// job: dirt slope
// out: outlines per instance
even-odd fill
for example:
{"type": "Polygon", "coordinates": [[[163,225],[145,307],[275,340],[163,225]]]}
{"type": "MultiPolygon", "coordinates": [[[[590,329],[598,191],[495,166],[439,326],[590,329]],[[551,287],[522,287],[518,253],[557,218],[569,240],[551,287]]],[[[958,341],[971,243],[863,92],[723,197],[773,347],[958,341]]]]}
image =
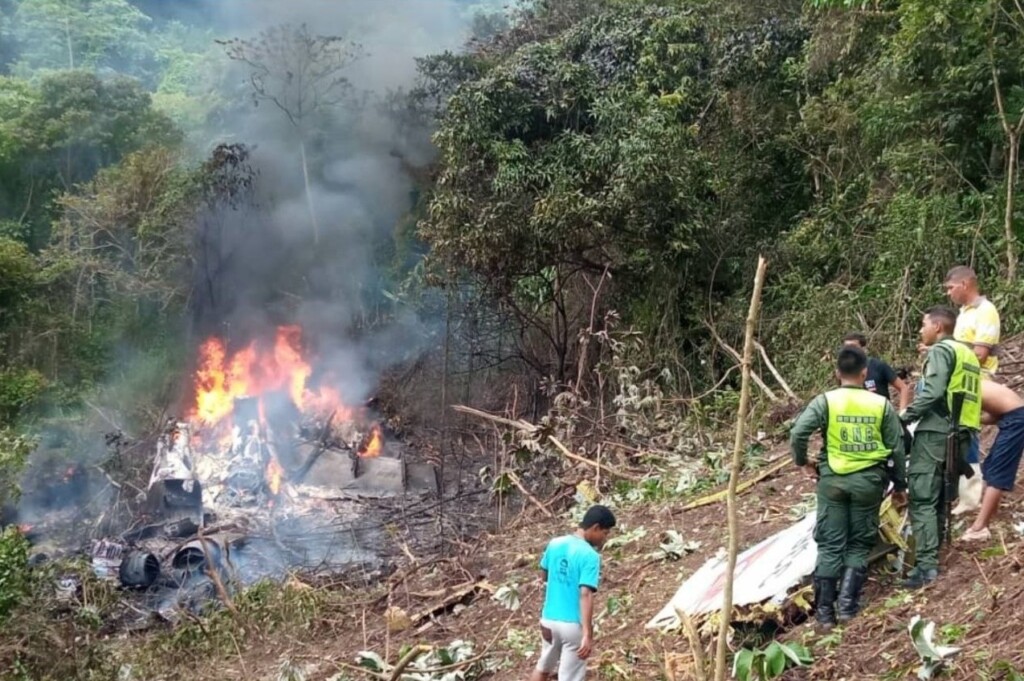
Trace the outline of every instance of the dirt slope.
{"type": "MultiPolygon", "coordinates": [[[[478,652],[493,640],[487,656],[502,663],[493,679],[526,679],[537,652],[536,622],[542,600],[535,566],[547,539],[570,528],[566,518],[546,519],[531,508],[500,534],[481,537],[475,544],[458,547],[449,559],[421,566],[384,596],[338,612],[324,613],[333,622],[330,637],[296,634],[240,643],[238,659],[219,660],[196,678],[246,679],[257,678],[276,679],[282,659],[299,666],[310,680],[329,679],[342,672],[359,679],[360,673],[344,667],[361,650],[372,649],[394,661],[401,646],[422,643],[447,644],[458,638],[473,641],[478,652]],[[430,625],[388,635],[386,624],[388,606],[413,615],[445,600],[444,588],[465,585],[481,577],[494,587],[510,582],[518,583],[522,607],[513,613],[483,592],[466,605],[426,621],[430,625]]],[[[946,679],[1012,679],[1004,669],[1024,669],[1024,628],[1020,625],[1024,604],[1024,541],[1012,525],[1015,515],[1024,518],[1024,498],[1018,493],[1009,496],[990,545],[967,548],[958,545],[944,553],[942,578],[932,587],[915,593],[901,591],[894,577],[873,573],[866,593],[867,610],[849,626],[826,637],[816,636],[808,624],[792,624],[780,637],[801,640],[816,654],[812,669],[786,672],[789,679],[900,679],[913,677],[918,661],[905,628],[914,613],[936,621],[943,639],[965,648],[946,679]]],[[[724,503],[679,513],[679,503],[633,507],[620,513],[623,535],[631,538],[642,527],[647,534],[605,552],[604,583],[598,602],[599,629],[597,650],[591,664],[595,679],[663,679],[667,655],[689,653],[683,636],[646,631],[643,626],[670,598],[681,583],[724,543],[724,503]],[[663,532],[671,528],[701,545],[699,550],[673,562],[653,558],[663,532]]],[[[789,508],[802,493],[812,492],[812,483],[793,469],[761,482],[741,498],[740,513],[744,548],[794,522],[789,508]]]]}
{"type": "MultiPolygon", "coordinates": [[[[527,679],[538,650],[536,624],[542,599],[535,566],[547,540],[571,528],[567,517],[547,518],[530,505],[499,534],[482,536],[471,544],[455,545],[448,559],[407,563],[388,589],[324,617],[331,622],[329,629],[239,642],[237,658],[197,664],[195,678],[244,679],[277,679],[282,659],[300,667],[308,680],[373,678],[349,667],[359,650],[371,649],[395,661],[402,646],[467,639],[501,666],[489,679],[527,679]],[[521,608],[511,612],[484,591],[406,631],[387,633],[387,612],[414,615],[445,601],[448,594],[480,579],[493,586],[516,582],[521,598],[521,608]]],[[[1006,497],[988,545],[957,544],[943,551],[941,580],[918,593],[902,591],[897,577],[873,571],[865,594],[866,609],[855,621],[827,636],[818,636],[807,623],[792,622],[776,636],[803,641],[816,657],[812,668],[789,670],[783,678],[848,680],[916,678],[917,657],[906,628],[914,613],[936,622],[941,642],[964,648],[943,679],[1022,679],[1024,672],[1024,536],[1015,526],[1024,522],[1024,496],[1018,490],[1006,497]]],[[[646,631],[643,625],[667,602],[679,585],[725,543],[725,503],[681,512],[684,501],[630,507],[619,511],[620,535],[631,540],[604,553],[604,583],[598,601],[599,630],[595,657],[591,660],[592,679],[664,679],[668,657],[690,654],[684,636],[646,631]],[[677,530],[685,540],[700,542],[700,549],[674,562],[652,557],[666,530],[677,530]]],[[[791,511],[814,486],[795,469],[788,468],[756,485],[741,498],[742,549],[796,521],[791,511]]],[[[1024,377],[1014,372],[1024,368],[1024,345],[1017,338],[1006,350],[1007,384],[1024,386],[1024,377]]],[[[786,456],[785,443],[778,443],[770,457],[786,456]]],[[[966,521],[960,520],[956,532],[962,531],[966,521]]],[[[982,441],[991,442],[992,431],[982,441]]]]}

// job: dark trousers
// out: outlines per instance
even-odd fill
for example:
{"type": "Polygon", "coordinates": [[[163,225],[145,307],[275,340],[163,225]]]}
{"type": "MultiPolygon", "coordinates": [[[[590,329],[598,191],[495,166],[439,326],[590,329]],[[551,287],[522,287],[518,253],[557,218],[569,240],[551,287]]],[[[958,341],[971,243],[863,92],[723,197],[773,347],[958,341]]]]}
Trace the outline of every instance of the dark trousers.
{"type": "Polygon", "coordinates": [[[818,549],[818,554],[815,575],[824,578],[839,578],[846,567],[855,568],[866,567],[869,554],[876,542],[878,536],[880,507],[888,480],[882,465],[845,475],[837,475],[823,464],[817,488],[817,517],[814,536],[818,549]]]}
{"type": "MultiPolygon", "coordinates": [[[[923,569],[938,569],[938,553],[946,509],[940,507],[945,463],[946,433],[927,431],[915,433],[910,455],[909,477],[909,515],[915,543],[917,566],[923,569]]],[[[960,456],[965,457],[970,445],[971,435],[967,430],[960,433],[960,456]]]]}

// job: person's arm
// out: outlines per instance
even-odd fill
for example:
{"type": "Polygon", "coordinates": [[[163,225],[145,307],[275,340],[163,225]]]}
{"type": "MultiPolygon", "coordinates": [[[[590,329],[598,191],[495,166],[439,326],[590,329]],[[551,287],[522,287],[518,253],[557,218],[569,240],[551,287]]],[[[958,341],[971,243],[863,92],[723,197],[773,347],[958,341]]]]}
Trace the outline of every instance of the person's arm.
{"type": "Polygon", "coordinates": [[[995,425],[999,422],[999,417],[991,413],[982,411],[981,416],[981,423],[984,425],[995,425]]]}
{"type": "Polygon", "coordinates": [[[901,413],[901,418],[904,423],[912,423],[919,420],[935,408],[937,404],[944,403],[946,389],[948,385],[955,359],[952,350],[937,343],[928,351],[927,366],[921,391],[914,398],[909,407],[901,413]]]}
{"type": "Polygon", "coordinates": [[[979,309],[977,313],[972,346],[980,364],[984,364],[991,354],[994,347],[999,344],[1000,336],[1000,318],[993,304],[984,304],[979,309]]]}
{"type": "Polygon", "coordinates": [[[581,566],[579,581],[580,607],[582,638],[578,654],[581,659],[587,659],[592,651],[593,647],[593,608],[594,594],[598,589],[600,578],[600,556],[594,552],[585,557],[581,566]]]}
{"type": "Polygon", "coordinates": [[[548,580],[549,558],[550,541],[549,544],[546,546],[539,563],[539,567],[541,574],[541,584],[546,584],[548,580]]]}
{"type": "MultiPolygon", "coordinates": [[[[909,387],[899,376],[892,366],[881,360],[881,368],[885,382],[897,390],[899,394],[900,403],[900,412],[909,405],[909,387]]],[[[887,393],[883,396],[889,399],[889,394],[887,393]]]]}
{"type": "Polygon", "coordinates": [[[580,610],[581,616],[582,638],[580,646],[578,650],[578,656],[582,659],[587,659],[590,655],[593,649],[593,609],[594,593],[588,586],[580,586],[580,610]]]}
{"type": "Polygon", "coordinates": [[[899,411],[901,412],[909,406],[911,399],[911,390],[909,384],[897,375],[890,384],[898,391],[899,397],[899,411]]]}
{"type": "Polygon", "coordinates": [[[798,417],[792,427],[790,433],[790,445],[793,461],[798,466],[804,467],[808,466],[807,452],[809,439],[814,433],[824,429],[826,425],[827,402],[824,395],[819,395],[812,400],[798,417]]]}
{"type": "Polygon", "coordinates": [[[883,417],[882,426],[882,437],[885,447],[891,451],[890,456],[893,463],[893,480],[896,492],[901,492],[907,488],[906,467],[906,457],[904,447],[903,427],[897,414],[891,404],[887,403],[883,417]]]}

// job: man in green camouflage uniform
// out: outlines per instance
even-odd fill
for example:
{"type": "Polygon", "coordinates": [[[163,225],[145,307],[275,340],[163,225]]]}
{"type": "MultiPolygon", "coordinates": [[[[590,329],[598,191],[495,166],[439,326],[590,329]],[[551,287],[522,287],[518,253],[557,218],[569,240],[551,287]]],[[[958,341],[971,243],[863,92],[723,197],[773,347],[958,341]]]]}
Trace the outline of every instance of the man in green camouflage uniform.
{"type": "Polygon", "coordinates": [[[897,414],[888,399],[863,388],[869,359],[860,347],[844,346],[838,351],[837,372],[841,386],[815,398],[799,416],[791,431],[791,448],[794,462],[817,479],[817,519],[814,533],[818,554],[814,576],[815,618],[823,628],[829,628],[837,622],[835,605],[838,597],[838,620],[843,623],[853,618],[859,609],[859,597],[867,576],[867,559],[878,538],[880,506],[889,482],[887,463],[892,461],[895,489],[902,496],[906,486],[903,431],[897,414]],[[823,432],[824,452],[816,465],[808,463],[807,452],[809,436],[818,431],[823,432]]]}
{"type": "Polygon", "coordinates": [[[917,422],[910,454],[909,471],[910,518],[916,549],[916,565],[902,585],[907,588],[919,588],[934,581],[938,575],[938,552],[945,511],[940,502],[944,480],[947,436],[949,432],[953,395],[961,391],[965,395],[959,422],[959,449],[963,462],[973,436],[980,428],[981,401],[980,396],[981,368],[971,347],[953,339],[957,313],[948,307],[938,306],[928,310],[923,317],[920,333],[923,344],[929,347],[924,366],[923,386],[910,405],[900,416],[905,424],[917,422]]]}

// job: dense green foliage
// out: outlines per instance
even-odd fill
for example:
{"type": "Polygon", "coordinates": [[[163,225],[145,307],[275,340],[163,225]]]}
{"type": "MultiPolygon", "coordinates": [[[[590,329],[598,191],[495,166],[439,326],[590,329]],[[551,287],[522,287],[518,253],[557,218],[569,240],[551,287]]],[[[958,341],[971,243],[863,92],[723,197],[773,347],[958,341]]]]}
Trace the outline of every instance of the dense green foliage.
{"type": "MultiPolygon", "coordinates": [[[[421,231],[439,263],[462,272],[527,319],[549,319],[562,309],[589,308],[593,287],[583,287],[574,303],[559,297],[574,278],[611,273],[608,301],[662,355],[689,349],[691,376],[706,386],[721,374],[718,362],[696,362],[716,350],[704,327],[714,325],[726,339],[737,336],[755,254],[763,251],[772,261],[763,339],[785,374],[800,387],[814,387],[827,377],[828,365],[817,361],[848,328],[865,328],[878,350],[907,359],[921,306],[939,301],[941,277],[952,264],[972,263],[1003,312],[1009,332],[1024,303],[1015,275],[1020,210],[1007,207],[1007,183],[1016,181],[1014,129],[1024,109],[1024,15],[1011,1],[970,2],[784,3],[754,10],[694,2],[543,3],[520,20],[535,31],[512,32],[484,51],[453,90],[436,137],[442,155],[437,183],[421,231]],[[557,14],[575,6],[570,20],[557,14]]],[[[588,323],[584,313],[561,339],[552,339],[555,371],[571,359],[577,330],[588,323]]]]}
{"type": "Polygon", "coordinates": [[[27,588],[28,578],[27,571],[28,543],[20,533],[14,528],[9,527],[0,532],[0,622],[4,621],[12,610],[21,600],[27,588]]]}
{"type": "Polygon", "coordinates": [[[189,167],[190,152],[182,130],[193,131],[220,100],[211,96],[198,113],[196,104],[208,91],[216,61],[203,59],[215,48],[208,28],[171,21],[156,22],[128,0],[89,0],[71,3],[54,0],[3,0],[0,7],[0,427],[82,407],[83,399],[103,402],[123,413],[117,419],[129,428],[145,427],[168,399],[170,368],[182,360],[183,315],[190,285],[191,248],[200,169],[189,167]]]}
{"type": "MultiPolygon", "coordinates": [[[[671,367],[676,389],[714,385],[730,362],[707,328],[734,342],[756,252],[767,253],[771,265],[762,338],[784,375],[800,388],[817,386],[828,367],[816,361],[845,329],[864,326],[878,351],[909,360],[919,307],[940,299],[938,282],[947,267],[964,261],[976,265],[1012,332],[1024,300],[1016,280],[1020,202],[1015,200],[1024,95],[1024,16],[1012,0],[827,2],[713,3],[702,0],[537,0],[502,18],[485,3],[462,3],[475,38],[466,51],[426,56],[417,88],[389,95],[386,111],[407,126],[434,122],[439,153],[432,181],[421,184],[418,234],[407,216],[395,227],[396,242],[377,250],[411,278],[397,289],[410,302],[425,282],[459,283],[460,301],[476,309],[496,302],[499,326],[474,314],[472,346],[501,360],[510,347],[538,377],[561,385],[583,376],[592,347],[579,342],[581,332],[599,332],[613,309],[618,327],[639,330],[647,358],[671,367]],[[420,258],[429,248],[434,276],[423,279],[420,258]]],[[[190,230],[198,180],[186,138],[204,146],[247,100],[246,90],[224,83],[229,58],[209,27],[147,16],[146,3],[96,0],[69,5],[55,0],[3,0],[0,4],[0,337],[0,418],[6,420],[74,402],[122,366],[124,341],[147,349],[130,384],[159,374],[161,362],[171,361],[189,286],[190,230]]],[[[319,121],[308,170],[316,174],[342,149],[333,114],[319,121]]]]}
{"type": "MultiPolygon", "coordinates": [[[[444,320],[443,378],[427,374],[432,419],[452,375],[486,374],[489,396],[557,419],[578,406],[597,407],[601,422],[665,451],[693,450],[691,429],[720,428],[735,407],[733,360],[722,347],[739,341],[756,254],[770,259],[760,339],[782,374],[797,391],[817,390],[831,378],[827,355],[845,330],[864,329],[877,353],[910,363],[919,312],[941,298],[941,276],[953,264],[972,264],[1003,314],[1005,335],[1016,332],[1024,301],[1019,275],[1022,209],[1017,193],[1024,122],[1024,7],[1012,0],[534,0],[499,15],[500,0],[457,0],[472,39],[464,49],[422,56],[415,88],[368,95],[350,88],[349,71],[366,67],[358,35],[320,36],[320,27],[267,27],[243,37],[157,0],[0,0],[0,480],[0,505],[17,497],[16,474],[34,443],[23,432],[84,411],[138,433],[158,422],[187,361],[186,326],[197,261],[215,251],[226,270],[234,264],[215,239],[197,238],[212,183],[235,196],[229,171],[196,161],[223,139],[250,144],[276,124],[289,132],[267,145],[273,154],[302,156],[268,182],[286,184],[288,175],[303,175],[304,197],[273,194],[242,220],[251,235],[272,216],[293,220],[296,228],[278,243],[248,243],[249,251],[284,251],[273,314],[300,309],[319,293],[370,324],[383,317],[365,298],[444,320]],[[353,153],[356,137],[374,138],[377,154],[409,174],[397,189],[373,183],[396,177],[353,153]],[[314,186],[376,186],[373,206],[317,198],[314,186]],[[352,228],[373,247],[356,248],[350,233],[320,234],[318,222],[392,220],[393,240],[376,225],[352,228]],[[438,153],[426,167],[399,151],[427,126],[438,153]],[[249,127],[240,121],[256,101],[270,116],[249,127]],[[294,78],[312,63],[320,82],[294,78]],[[309,273],[328,274],[318,292],[309,273]]],[[[0,619],[25,592],[25,544],[10,532],[0,536],[0,619]]],[[[40,626],[17,644],[26,679],[50,665],[96,665],[72,656],[49,661],[52,643],[40,626]]],[[[219,655],[242,627],[210,631],[202,624],[179,629],[185,663],[196,651],[219,655]]],[[[268,600],[251,611],[260,619],[281,605],[268,600]]],[[[77,650],[90,659],[102,639],[95,636],[77,650]]],[[[22,606],[22,622],[53,614],[22,606]]]]}

